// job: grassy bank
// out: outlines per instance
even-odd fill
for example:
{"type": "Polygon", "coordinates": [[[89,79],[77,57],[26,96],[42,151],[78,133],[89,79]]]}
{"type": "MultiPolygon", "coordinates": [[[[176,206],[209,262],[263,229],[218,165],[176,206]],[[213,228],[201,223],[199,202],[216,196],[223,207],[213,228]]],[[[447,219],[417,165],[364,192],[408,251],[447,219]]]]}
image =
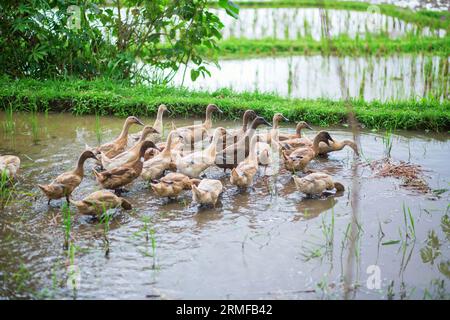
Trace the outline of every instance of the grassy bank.
{"type": "Polygon", "coordinates": [[[319,41],[309,38],[302,38],[295,40],[288,40],[266,39],[257,40],[253,39],[232,39],[222,40],[219,44],[220,50],[217,57],[230,59],[241,57],[274,55],[286,53],[296,53],[304,55],[311,54],[326,54],[359,56],[362,55],[386,55],[396,53],[420,53],[438,55],[448,55],[450,51],[450,38],[434,38],[412,37],[401,39],[390,39],[386,36],[371,36],[365,39],[353,39],[343,35],[338,37],[333,38],[331,47],[327,40],[319,41]]]}
{"type": "MultiPolygon", "coordinates": [[[[427,26],[433,28],[440,28],[449,30],[450,26],[450,12],[444,11],[438,11],[420,10],[414,11],[407,8],[403,8],[389,4],[377,4],[376,6],[380,9],[380,13],[386,15],[398,18],[402,20],[422,26],[427,26]]],[[[235,1],[241,8],[258,7],[269,7],[273,8],[292,7],[321,7],[329,9],[336,9],[362,11],[367,11],[372,4],[366,2],[346,1],[322,0],[274,0],[265,2],[251,1],[235,1]]]]}
{"type": "MultiPolygon", "coordinates": [[[[292,121],[304,120],[315,125],[327,126],[347,123],[347,114],[344,102],[321,99],[315,100],[288,99],[269,94],[249,93],[237,93],[224,89],[212,93],[191,91],[177,88],[136,86],[103,80],[89,81],[74,80],[68,81],[41,81],[26,79],[14,81],[3,78],[0,81],[0,108],[4,109],[12,107],[14,111],[38,111],[71,112],[78,115],[99,113],[103,115],[110,114],[123,117],[131,114],[138,115],[154,115],[158,105],[164,103],[168,105],[174,116],[188,117],[194,115],[203,115],[205,106],[209,103],[215,103],[221,107],[228,119],[241,117],[243,110],[250,108],[270,119],[275,112],[281,112],[292,121]]],[[[450,130],[450,101],[441,102],[430,100],[393,102],[386,103],[355,100],[352,102],[359,122],[369,128],[426,129],[441,131],[450,130]]]]}

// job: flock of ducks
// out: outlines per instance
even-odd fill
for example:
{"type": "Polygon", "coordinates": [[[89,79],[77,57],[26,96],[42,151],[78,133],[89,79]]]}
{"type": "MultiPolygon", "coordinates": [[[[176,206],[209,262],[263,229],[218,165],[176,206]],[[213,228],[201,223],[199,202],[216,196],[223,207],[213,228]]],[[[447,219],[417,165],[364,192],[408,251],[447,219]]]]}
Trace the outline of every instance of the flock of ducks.
{"type": "MultiPolygon", "coordinates": [[[[206,118],[204,123],[177,128],[172,123],[172,129],[163,143],[163,115],[169,112],[165,104],[159,107],[156,120],[152,126],[147,126],[134,116],[127,117],[119,136],[112,141],[94,148],[86,146],[86,150],[80,155],[74,169],[59,175],[51,183],[37,185],[48,199],[48,204],[53,200],[63,198],[75,206],[81,214],[98,216],[109,209],[120,207],[128,210],[132,208],[132,204],[121,196],[124,187],[140,177],[148,182],[155,194],[161,197],[175,198],[184,190],[191,190],[193,201],[199,204],[215,206],[224,187],[220,180],[206,178],[204,171],[210,167],[216,166],[225,170],[231,170],[230,183],[241,189],[252,187],[259,168],[263,166],[265,175],[267,168],[284,168],[294,173],[292,176],[297,189],[308,196],[320,195],[329,190],[344,191],[344,186],[325,173],[312,171],[307,166],[315,157],[340,150],[349,145],[358,155],[357,145],[351,140],[335,141],[327,131],[320,131],[312,140],[302,135],[302,129],[313,129],[305,122],[298,122],[295,135],[278,132],[280,121],[289,121],[280,113],[274,114],[272,125],[252,110],[244,112],[242,127],[232,130],[221,127],[213,128],[212,113],[221,111],[215,104],[209,104],[206,109],[206,118]],[[93,171],[97,182],[103,189],[92,193],[79,201],[71,199],[71,194],[80,184],[84,176],[84,163],[89,159],[95,160],[98,166],[93,171]],[[140,132],[129,135],[129,128],[134,125],[144,126],[140,132]],[[263,134],[257,134],[256,129],[262,125],[271,126],[270,130],[263,134]],[[304,177],[299,177],[295,172],[302,172],[304,177]]],[[[0,172],[11,180],[15,178],[20,166],[20,158],[10,155],[0,156],[0,172]]]]}

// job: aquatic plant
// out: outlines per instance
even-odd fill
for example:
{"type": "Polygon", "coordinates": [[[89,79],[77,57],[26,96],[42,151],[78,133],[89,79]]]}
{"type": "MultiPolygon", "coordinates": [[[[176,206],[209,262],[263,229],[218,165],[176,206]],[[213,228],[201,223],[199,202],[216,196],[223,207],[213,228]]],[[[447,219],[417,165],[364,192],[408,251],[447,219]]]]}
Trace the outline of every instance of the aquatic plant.
{"type": "Polygon", "coordinates": [[[95,117],[96,117],[95,122],[95,132],[97,140],[97,143],[100,145],[102,141],[102,130],[100,122],[100,117],[98,112],[96,112],[95,117]]]}
{"type": "Polygon", "coordinates": [[[382,139],[384,145],[384,149],[385,157],[390,158],[393,144],[393,138],[392,131],[391,129],[387,129],[382,139]]]}
{"type": "Polygon", "coordinates": [[[5,119],[3,123],[3,128],[5,133],[8,134],[14,134],[15,130],[15,123],[13,115],[13,107],[11,103],[6,107],[5,112],[5,119]]]}
{"type": "Polygon", "coordinates": [[[71,230],[72,224],[72,216],[70,206],[68,203],[64,203],[62,207],[63,226],[64,234],[64,244],[63,246],[64,250],[68,250],[70,245],[71,230]]]}
{"type": "Polygon", "coordinates": [[[100,217],[100,222],[103,226],[103,237],[104,245],[105,257],[108,257],[110,252],[110,244],[108,235],[109,235],[110,226],[110,222],[112,218],[113,214],[109,212],[108,211],[105,206],[104,204],[102,213],[100,217]]]}

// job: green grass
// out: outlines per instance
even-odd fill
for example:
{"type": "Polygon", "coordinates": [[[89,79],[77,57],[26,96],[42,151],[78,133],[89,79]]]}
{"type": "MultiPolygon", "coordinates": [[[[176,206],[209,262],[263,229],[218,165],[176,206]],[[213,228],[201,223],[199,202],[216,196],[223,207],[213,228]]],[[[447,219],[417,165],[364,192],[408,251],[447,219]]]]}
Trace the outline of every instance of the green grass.
{"type": "MultiPolygon", "coordinates": [[[[407,8],[403,8],[389,4],[377,4],[380,10],[380,13],[389,16],[398,18],[402,20],[422,26],[426,26],[435,28],[450,29],[450,12],[442,11],[436,11],[420,10],[414,11],[407,8]]],[[[294,7],[321,7],[329,9],[336,9],[362,11],[366,11],[372,4],[364,2],[346,1],[322,0],[276,0],[263,2],[253,1],[234,1],[242,8],[246,8],[267,7],[271,8],[294,7]]]]}
{"type": "MultiPolygon", "coordinates": [[[[147,86],[101,80],[88,81],[82,80],[52,81],[54,80],[41,81],[26,79],[14,81],[0,77],[0,109],[6,109],[11,103],[17,112],[33,110],[34,104],[41,113],[47,109],[54,112],[66,111],[77,115],[94,114],[105,115],[109,114],[121,117],[130,115],[143,116],[154,116],[160,103],[164,103],[169,106],[173,116],[180,117],[204,116],[205,105],[215,102],[224,112],[223,119],[239,119],[245,109],[253,109],[259,114],[270,120],[275,112],[281,112],[292,121],[306,121],[314,125],[327,126],[347,123],[347,109],[344,102],[325,99],[288,99],[273,94],[249,93],[237,93],[225,88],[211,93],[170,87],[147,86]]],[[[427,129],[437,131],[450,130],[450,103],[447,99],[441,102],[432,98],[426,99],[384,102],[375,101],[367,102],[359,99],[351,100],[357,118],[361,124],[369,128],[418,129],[427,129]]]]}
{"type": "MultiPolygon", "coordinates": [[[[285,54],[300,54],[304,55],[319,54],[332,54],[358,56],[371,54],[376,55],[384,55],[396,53],[429,53],[435,55],[448,55],[450,51],[450,37],[442,38],[429,37],[429,38],[412,36],[401,39],[391,39],[384,35],[377,36],[373,35],[365,39],[359,38],[353,39],[344,34],[331,39],[332,45],[329,44],[328,40],[315,40],[311,38],[300,38],[296,40],[288,40],[268,38],[266,39],[249,39],[241,38],[237,39],[233,38],[223,40],[218,43],[220,50],[213,58],[229,59],[236,58],[258,56],[267,56],[285,54]]],[[[212,52],[205,50],[205,54],[211,57],[213,56],[212,52]]]]}

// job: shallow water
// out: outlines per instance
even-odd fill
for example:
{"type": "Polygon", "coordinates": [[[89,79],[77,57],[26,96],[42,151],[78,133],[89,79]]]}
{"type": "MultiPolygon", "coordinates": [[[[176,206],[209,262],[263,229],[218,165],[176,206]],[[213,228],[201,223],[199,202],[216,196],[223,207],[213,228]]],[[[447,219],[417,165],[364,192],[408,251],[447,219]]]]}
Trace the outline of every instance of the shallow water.
{"type": "MultiPolygon", "coordinates": [[[[211,77],[204,78],[200,77],[193,83],[188,75],[184,81],[184,85],[192,89],[213,91],[225,87],[240,92],[246,91],[271,92],[284,96],[302,98],[319,98],[342,99],[342,91],[339,85],[340,81],[338,70],[339,59],[341,60],[343,73],[350,96],[355,98],[362,97],[366,100],[372,100],[419,99],[426,96],[430,93],[439,98],[448,97],[448,92],[450,77],[444,75],[444,64],[447,58],[407,55],[397,55],[382,57],[343,57],[314,55],[308,56],[273,57],[219,61],[220,68],[210,64],[211,77]]],[[[181,71],[175,77],[173,82],[178,85],[183,82],[183,75],[181,71]]]]}
{"type": "MultiPolygon", "coordinates": [[[[343,195],[321,199],[304,199],[295,189],[289,173],[279,175],[274,183],[260,177],[251,192],[239,193],[220,169],[207,170],[207,176],[221,179],[225,185],[225,191],[216,209],[200,209],[191,203],[191,194],[188,190],[174,203],[155,197],[142,181],[134,182],[125,197],[133,203],[134,211],[118,211],[111,222],[108,234],[110,252],[106,258],[103,226],[77,214],[72,224],[72,235],[75,251],[72,260],[63,248],[64,236],[60,206],[62,201],[56,201],[49,207],[35,184],[48,182],[63,171],[71,168],[85,145],[96,145],[95,117],[77,117],[65,114],[38,115],[36,119],[39,129],[33,136],[30,126],[30,114],[15,114],[15,134],[1,133],[0,154],[13,153],[22,158],[22,168],[15,198],[0,214],[0,298],[30,297],[65,298],[135,298],[139,299],[206,298],[282,298],[292,299],[339,298],[385,299],[391,283],[395,299],[405,298],[439,297],[439,286],[432,281],[441,280],[448,293],[449,233],[446,238],[440,221],[448,210],[449,192],[445,190],[440,198],[416,193],[400,186],[400,181],[390,178],[375,178],[363,159],[358,164],[358,177],[359,208],[356,219],[361,229],[353,238],[344,236],[353,216],[349,198],[352,187],[352,151],[344,150],[313,162],[311,167],[329,172],[347,187],[343,195]],[[432,264],[423,262],[419,251],[427,246],[425,241],[430,230],[434,230],[440,242],[440,254],[432,264]],[[409,239],[406,244],[381,245],[391,240],[400,240],[406,236],[402,205],[410,209],[414,218],[416,239],[409,239]],[[366,271],[370,265],[379,265],[381,289],[369,289],[365,283],[370,275],[366,271]],[[79,271],[77,291],[67,283],[70,271],[79,271]],[[323,225],[330,226],[334,216],[333,237],[327,247],[323,225]],[[156,253],[153,259],[151,240],[146,241],[145,232],[148,228],[154,230],[156,253]],[[344,282],[353,289],[346,293],[342,290],[344,282]]],[[[450,144],[448,135],[420,132],[399,132],[393,139],[392,158],[422,165],[431,189],[448,189],[450,174],[448,167],[450,144]]],[[[366,131],[360,136],[364,160],[383,158],[384,148],[381,134],[366,131]]],[[[108,141],[117,135],[124,119],[106,117],[101,119],[101,141],[108,141]]],[[[94,164],[88,161],[84,180],[72,196],[78,200],[99,188],[90,171],[94,164]]],[[[328,130],[337,139],[352,138],[348,130],[338,128],[328,130]]],[[[214,124],[232,127],[240,125],[232,122],[217,122],[214,124]]],[[[173,119],[177,127],[192,121],[173,119]]],[[[293,125],[286,125],[281,130],[293,132],[293,125]]],[[[0,123],[5,121],[5,114],[0,112],[0,123]]],[[[151,124],[153,119],[142,119],[151,124]]]]}
{"type": "MultiPolygon", "coordinates": [[[[239,18],[235,19],[227,14],[224,10],[214,10],[225,26],[222,32],[224,38],[237,38],[258,39],[269,38],[293,40],[304,37],[311,37],[317,41],[323,38],[323,25],[319,8],[240,8],[239,18]]],[[[445,36],[445,30],[431,30],[427,28],[421,30],[415,25],[390,16],[383,15],[375,6],[369,11],[355,11],[328,9],[327,12],[330,30],[330,36],[346,35],[352,38],[358,37],[363,39],[367,32],[374,34],[386,33],[392,38],[399,38],[411,33],[426,36],[445,36]]]]}

